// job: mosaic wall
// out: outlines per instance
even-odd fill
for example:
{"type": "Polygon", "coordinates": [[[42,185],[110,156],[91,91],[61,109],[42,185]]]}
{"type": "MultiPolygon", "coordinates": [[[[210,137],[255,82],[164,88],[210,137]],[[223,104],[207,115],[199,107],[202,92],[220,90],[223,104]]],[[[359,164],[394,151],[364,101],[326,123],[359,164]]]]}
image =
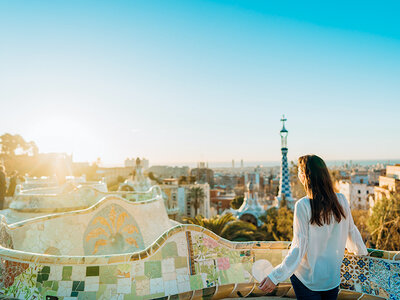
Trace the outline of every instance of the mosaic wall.
{"type": "Polygon", "coordinates": [[[68,212],[55,215],[49,215],[34,219],[27,220],[23,222],[11,224],[8,228],[13,238],[13,249],[36,253],[58,255],[83,255],[131,253],[141,250],[150,245],[164,232],[176,225],[167,217],[162,198],[157,198],[150,201],[133,203],[111,195],[90,208],[74,212],[68,212]],[[146,234],[142,234],[145,229],[146,234]]]}
{"type": "MultiPolygon", "coordinates": [[[[9,296],[29,299],[35,297],[43,300],[47,296],[58,297],[49,299],[166,299],[190,299],[208,299],[212,296],[219,298],[241,295],[262,295],[251,273],[252,264],[258,260],[267,260],[274,266],[280,263],[286,255],[289,244],[284,242],[265,242],[231,243],[200,227],[192,225],[179,225],[166,232],[153,244],[145,250],[131,254],[123,254],[112,256],[56,257],[25,254],[0,247],[1,267],[0,293],[9,296]]],[[[362,293],[389,299],[400,299],[400,259],[400,254],[375,250],[370,257],[361,257],[346,255],[343,261],[341,292],[351,291],[357,299],[362,293]]],[[[280,285],[286,288],[285,295],[290,287],[284,283],[280,285]]]]}

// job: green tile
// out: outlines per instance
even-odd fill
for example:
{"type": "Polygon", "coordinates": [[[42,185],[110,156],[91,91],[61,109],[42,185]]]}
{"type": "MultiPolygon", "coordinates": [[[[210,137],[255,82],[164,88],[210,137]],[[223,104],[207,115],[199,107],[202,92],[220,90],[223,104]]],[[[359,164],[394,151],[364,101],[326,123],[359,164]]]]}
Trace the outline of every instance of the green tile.
{"type": "Polygon", "coordinates": [[[99,266],[88,266],[86,269],[86,276],[99,276],[99,266]]]}
{"type": "Polygon", "coordinates": [[[58,286],[59,288],[58,284],[58,281],[53,281],[52,290],[54,291],[58,291],[58,286]]]}
{"type": "Polygon", "coordinates": [[[36,281],[38,282],[36,283],[43,283],[42,274],[38,273],[36,281]]]}
{"type": "Polygon", "coordinates": [[[96,292],[80,292],[78,296],[78,299],[81,300],[96,300],[96,292]]]}
{"type": "Polygon", "coordinates": [[[222,285],[231,283],[229,281],[228,275],[226,270],[220,270],[219,273],[221,275],[219,275],[221,282],[222,285]]]}
{"type": "Polygon", "coordinates": [[[124,300],[136,300],[137,298],[137,296],[136,295],[128,294],[130,295],[126,294],[124,296],[124,300]]]}
{"type": "Polygon", "coordinates": [[[72,270],[72,266],[64,266],[62,272],[62,280],[67,281],[71,280],[72,270]]]}
{"type": "Polygon", "coordinates": [[[151,258],[149,259],[153,261],[158,260],[162,260],[163,256],[162,258],[162,252],[160,248],[156,253],[152,254],[151,258]]]}
{"type": "Polygon", "coordinates": [[[178,254],[177,246],[176,242],[169,242],[165,244],[163,248],[162,246],[162,255],[163,259],[171,257],[175,257],[179,255],[178,254]]]}
{"type": "Polygon", "coordinates": [[[84,291],[84,287],[85,283],[84,281],[73,281],[72,290],[73,291],[84,291]]]}
{"type": "Polygon", "coordinates": [[[153,300],[158,298],[162,298],[163,299],[165,295],[164,293],[159,293],[155,294],[142,296],[144,297],[141,299],[148,300],[153,300]]]}
{"type": "Polygon", "coordinates": [[[145,275],[149,278],[153,278],[151,279],[163,277],[162,276],[161,269],[161,261],[149,261],[144,263],[145,269],[145,275]]]}
{"type": "Polygon", "coordinates": [[[99,271],[100,279],[100,283],[107,284],[116,284],[117,282],[117,266],[115,265],[112,265],[108,266],[100,266],[99,271]]]}
{"type": "Polygon", "coordinates": [[[175,268],[182,268],[187,267],[188,263],[188,261],[187,257],[183,257],[177,256],[179,257],[175,257],[175,268]]]}
{"type": "Polygon", "coordinates": [[[37,278],[37,282],[43,283],[44,282],[48,280],[49,276],[49,274],[44,274],[38,273],[37,278]]]}
{"type": "Polygon", "coordinates": [[[44,266],[40,272],[39,273],[51,274],[50,273],[50,267],[48,266],[44,266]]]}
{"type": "Polygon", "coordinates": [[[203,289],[203,283],[201,275],[194,275],[190,276],[190,284],[191,290],[198,290],[203,289]]]}
{"type": "Polygon", "coordinates": [[[47,281],[43,282],[43,287],[51,288],[53,283],[53,281],[47,281]]]}
{"type": "Polygon", "coordinates": [[[235,265],[231,265],[231,266],[227,271],[227,273],[229,280],[230,283],[240,283],[245,281],[244,276],[243,267],[239,264],[233,264],[235,265]]]}
{"type": "Polygon", "coordinates": [[[100,284],[99,287],[98,291],[96,293],[96,297],[97,299],[101,298],[106,290],[107,286],[106,284],[100,284]]]}
{"type": "Polygon", "coordinates": [[[57,291],[49,290],[47,291],[46,292],[44,296],[57,296],[57,291]]]}

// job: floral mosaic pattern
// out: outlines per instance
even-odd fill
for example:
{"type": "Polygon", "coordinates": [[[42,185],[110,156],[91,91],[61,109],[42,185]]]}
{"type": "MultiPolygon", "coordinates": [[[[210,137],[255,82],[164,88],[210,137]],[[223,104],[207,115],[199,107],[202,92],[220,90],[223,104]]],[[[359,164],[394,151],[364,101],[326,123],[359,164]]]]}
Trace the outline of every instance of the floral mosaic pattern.
{"type": "Polygon", "coordinates": [[[113,204],[104,208],[93,217],[85,231],[83,244],[85,253],[92,255],[97,254],[102,254],[134,252],[145,247],[142,236],[134,219],[125,209],[118,205],[113,204]]]}
{"type": "Polygon", "coordinates": [[[205,287],[210,287],[222,284],[233,283],[249,282],[251,276],[250,272],[252,264],[252,258],[249,251],[234,250],[222,245],[211,237],[203,234],[194,234],[193,239],[193,256],[196,273],[200,275],[205,287]]]}

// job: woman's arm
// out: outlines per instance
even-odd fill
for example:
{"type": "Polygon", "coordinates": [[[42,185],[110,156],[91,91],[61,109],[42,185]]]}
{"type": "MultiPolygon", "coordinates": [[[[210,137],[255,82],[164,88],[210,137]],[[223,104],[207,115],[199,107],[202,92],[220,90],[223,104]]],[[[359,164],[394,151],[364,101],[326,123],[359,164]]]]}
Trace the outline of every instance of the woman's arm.
{"type": "Polygon", "coordinates": [[[305,206],[303,201],[302,203],[297,202],[295,206],[294,212],[293,229],[293,239],[290,250],[285,258],[282,263],[274,268],[274,269],[268,276],[275,285],[285,280],[291,276],[298,267],[300,263],[306,252],[308,240],[308,232],[309,220],[305,206]]]}
{"type": "Polygon", "coordinates": [[[353,253],[357,255],[367,255],[368,253],[367,249],[364,243],[360,233],[358,229],[355,225],[353,219],[350,208],[349,208],[348,212],[349,222],[349,228],[348,235],[346,243],[346,247],[348,251],[353,253]]]}

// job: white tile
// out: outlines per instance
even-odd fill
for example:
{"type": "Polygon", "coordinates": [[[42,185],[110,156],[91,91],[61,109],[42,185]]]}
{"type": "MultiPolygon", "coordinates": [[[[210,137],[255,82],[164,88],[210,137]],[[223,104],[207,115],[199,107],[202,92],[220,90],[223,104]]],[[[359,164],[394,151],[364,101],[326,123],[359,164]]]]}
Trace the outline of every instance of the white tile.
{"type": "Polygon", "coordinates": [[[71,281],[59,281],[59,287],[57,292],[57,296],[69,296],[71,295],[72,287],[73,282],[71,281]]]}
{"type": "Polygon", "coordinates": [[[117,293],[131,294],[131,279],[129,278],[119,278],[117,281],[117,293]]]}
{"type": "Polygon", "coordinates": [[[134,277],[139,276],[143,276],[144,274],[144,262],[140,261],[141,262],[134,262],[136,263],[132,264],[131,275],[134,277]]]}
{"type": "Polygon", "coordinates": [[[154,279],[150,279],[150,294],[154,294],[164,292],[163,279],[161,278],[156,278],[154,279]]]}
{"type": "Polygon", "coordinates": [[[175,295],[179,293],[178,289],[178,285],[176,280],[168,280],[170,281],[165,281],[164,284],[165,291],[165,295],[175,295]]]}
{"type": "Polygon", "coordinates": [[[185,281],[183,282],[178,282],[178,289],[179,293],[190,291],[191,287],[190,289],[190,283],[189,281],[185,281]]]}
{"type": "Polygon", "coordinates": [[[189,281],[190,279],[189,280],[189,275],[182,275],[178,274],[177,277],[177,279],[178,283],[185,282],[185,281],[189,281]]]}
{"type": "Polygon", "coordinates": [[[62,272],[63,266],[53,265],[55,266],[51,266],[49,278],[48,280],[51,281],[61,281],[62,279],[62,272]]]}
{"type": "Polygon", "coordinates": [[[73,266],[72,269],[71,280],[74,281],[84,281],[86,277],[86,266],[73,266]]]}
{"type": "Polygon", "coordinates": [[[140,296],[148,295],[150,290],[150,283],[148,279],[143,279],[145,280],[136,280],[136,293],[139,297],[140,296]]]}
{"type": "Polygon", "coordinates": [[[177,278],[177,276],[175,272],[170,272],[172,273],[164,273],[163,272],[162,277],[164,281],[172,280],[176,280],[177,278]]]}
{"type": "Polygon", "coordinates": [[[99,277],[97,276],[88,276],[90,277],[86,277],[85,282],[85,291],[98,291],[99,287],[99,277]]]}
{"type": "Polygon", "coordinates": [[[169,258],[161,261],[162,267],[162,273],[169,273],[174,272],[175,268],[175,263],[174,258],[169,258]]]}
{"type": "Polygon", "coordinates": [[[179,275],[189,275],[189,271],[188,268],[184,267],[186,268],[180,268],[176,269],[176,273],[179,275]]]}

